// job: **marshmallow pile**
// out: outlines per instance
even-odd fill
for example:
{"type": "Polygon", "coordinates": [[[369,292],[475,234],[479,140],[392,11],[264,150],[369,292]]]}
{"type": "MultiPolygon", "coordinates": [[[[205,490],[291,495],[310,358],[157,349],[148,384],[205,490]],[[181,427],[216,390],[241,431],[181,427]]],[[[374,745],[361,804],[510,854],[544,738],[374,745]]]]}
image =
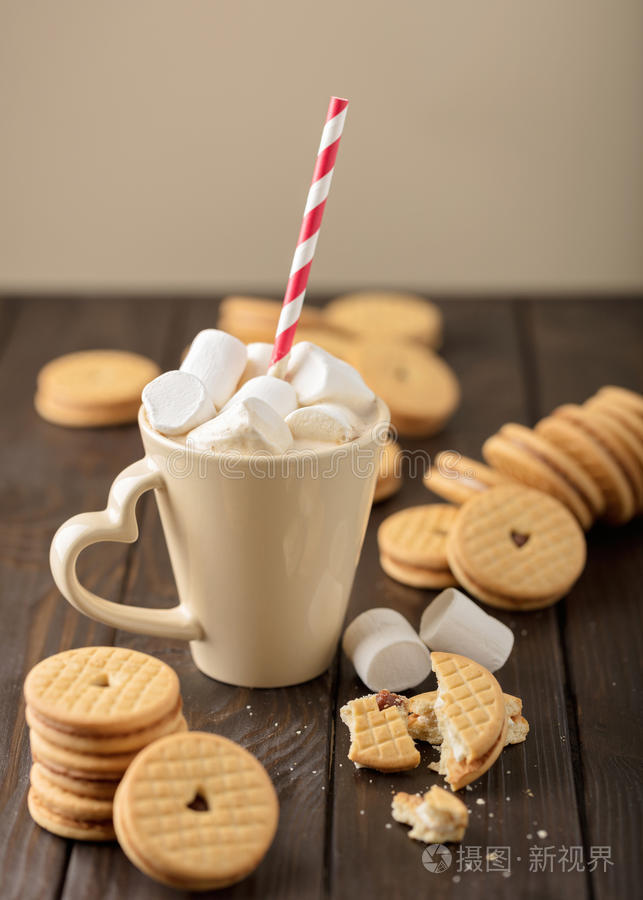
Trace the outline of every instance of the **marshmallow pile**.
{"type": "Polygon", "coordinates": [[[303,341],[292,347],[284,380],[267,375],[273,345],[266,343],[252,343],[246,346],[238,339],[218,329],[207,329],[197,334],[179,370],[166,372],[147,384],[142,393],[142,400],[150,425],[166,436],[186,435],[187,444],[198,450],[284,453],[297,442],[345,443],[358,437],[375,414],[376,398],[355,369],[314,344],[303,341]]]}

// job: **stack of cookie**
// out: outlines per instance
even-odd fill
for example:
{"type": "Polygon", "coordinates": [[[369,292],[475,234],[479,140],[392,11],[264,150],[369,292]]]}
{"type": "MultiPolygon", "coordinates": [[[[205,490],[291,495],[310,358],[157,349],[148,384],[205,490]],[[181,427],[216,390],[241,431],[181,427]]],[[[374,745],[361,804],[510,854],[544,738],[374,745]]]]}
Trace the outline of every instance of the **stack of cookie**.
{"type": "Polygon", "coordinates": [[[36,394],[34,400],[36,410],[41,417],[52,423],[69,427],[92,427],[116,425],[136,421],[143,387],[161,373],[158,365],[148,358],[130,352],[111,350],[90,350],[66,355],[53,360],[43,367],[38,376],[36,394]]]}
{"type": "MultiPolygon", "coordinates": [[[[437,306],[421,297],[406,293],[378,292],[359,292],[335,298],[322,310],[304,306],[294,341],[311,341],[356,367],[366,382],[389,406],[392,423],[400,433],[411,436],[427,436],[440,430],[458,407],[460,392],[458,382],[450,367],[436,353],[442,342],[442,315],[437,306]]],[[[250,297],[229,297],[221,302],[218,327],[248,343],[273,341],[281,307],[279,301],[250,297]]]]}
{"type": "Polygon", "coordinates": [[[38,824],[57,835],[83,840],[111,840],[115,836],[112,818],[113,798],[120,779],[141,748],[162,736],[186,730],[178,679],[174,670],[158,659],[130,649],[111,647],[88,647],[59,653],[40,662],[28,674],[24,688],[33,762],[28,804],[31,815],[38,824]]]}
{"type": "Polygon", "coordinates": [[[457,504],[463,504],[491,487],[519,483],[550,495],[559,501],[571,511],[585,531],[599,518],[613,524],[624,524],[643,510],[643,395],[620,387],[606,386],[582,405],[566,404],[555,409],[552,414],[540,420],[533,429],[514,423],[505,424],[483,444],[483,455],[492,468],[451,451],[438,454],[434,465],[424,478],[425,486],[437,495],[457,504]]]}
{"type": "Polygon", "coordinates": [[[540,421],[533,430],[516,424],[505,425],[483,445],[483,454],[486,460],[504,475],[556,497],[572,511],[584,529],[588,530],[598,517],[614,524],[623,524],[643,510],[643,396],[622,388],[607,386],[581,405],[565,404],[540,421]]]}

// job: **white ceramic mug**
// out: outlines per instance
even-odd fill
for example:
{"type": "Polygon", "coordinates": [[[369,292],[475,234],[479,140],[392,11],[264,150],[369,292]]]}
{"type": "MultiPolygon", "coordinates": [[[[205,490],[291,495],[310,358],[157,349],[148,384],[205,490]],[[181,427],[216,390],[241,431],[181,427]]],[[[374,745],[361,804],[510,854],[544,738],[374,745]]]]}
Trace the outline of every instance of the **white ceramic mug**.
{"type": "Polygon", "coordinates": [[[139,424],[146,455],[123,471],[113,483],[105,511],[78,514],[60,527],[51,544],[50,563],[55,582],[68,601],[79,611],[110,626],[138,633],[189,640],[196,667],[211,677],[231,684],[253,687],[284,686],[303,682],[321,674],[330,665],[339,637],[370,511],[381,447],[390,416],[384,402],[378,401],[377,423],[356,441],[337,447],[276,457],[192,452],[152,430],[141,407],[139,424]],[[82,549],[102,541],[134,542],[139,534],[134,511],[139,496],[154,489],[178,591],[179,605],[167,610],[118,605],[94,594],[78,583],[76,561],[82,549]]]}

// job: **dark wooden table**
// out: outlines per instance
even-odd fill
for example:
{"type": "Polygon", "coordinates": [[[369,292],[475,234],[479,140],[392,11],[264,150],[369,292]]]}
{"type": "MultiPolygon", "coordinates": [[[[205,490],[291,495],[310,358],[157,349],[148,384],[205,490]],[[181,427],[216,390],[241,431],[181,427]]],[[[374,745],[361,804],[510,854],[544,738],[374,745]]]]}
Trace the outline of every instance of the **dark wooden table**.
{"type": "MultiPolygon", "coordinates": [[[[36,374],[45,361],[68,351],[96,347],[128,348],[154,357],[165,369],[175,367],[181,350],[198,329],[216,324],[216,301],[200,298],[6,298],[0,301],[0,474],[2,513],[0,520],[0,763],[0,896],[5,900],[161,898],[180,895],[145,878],[117,847],[64,841],[35,826],[25,807],[30,763],[22,693],[24,675],[41,658],[67,648],[95,644],[131,646],[161,656],[179,672],[189,727],[218,732],[241,743],[260,758],[274,780],[282,807],[278,834],[269,854],[253,876],[217,896],[264,898],[490,898],[630,898],[637,895],[641,838],[640,601],[643,566],[641,519],[617,530],[596,526],[589,536],[589,558],[585,572],[571,594],[554,608],[522,615],[498,614],[515,632],[515,649],[498,677],[504,690],[521,696],[532,729],[526,743],[505,749],[499,762],[463,796],[472,813],[465,843],[444,874],[431,873],[422,863],[423,845],[408,839],[406,827],[393,823],[389,811],[392,790],[422,791],[441,780],[426,767],[434,755],[428,746],[416,772],[389,777],[356,768],[347,760],[348,734],[338,715],[338,706],[365,691],[349,662],[340,653],[326,675],[299,687],[276,690],[236,689],[208,679],[193,668],[186,646],[112,630],[78,615],[56,590],[48,566],[48,545],[57,526],[75,512],[103,508],[110,483],[119,470],[142,454],[136,427],[71,431],[46,424],[34,414],[32,399],[36,374]]],[[[463,404],[445,432],[430,441],[405,441],[407,448],[452,449],[476,456],[484,438],[507,420],[530,424],[562,401],[581,401],[606,382],[642,389],[643,304],[637,300],[450,300],[441,303],[447,324],[444,353],[462,381],[463,404]]],[[[123,603],[157,606],[175,603],[175,590],[154,504],[147,497],[140,505],[141,540],[126,549],[106,544],[83,555],[79,570],[89,588],[123,603]]],[[[348,616],[373,606],[394,606],[416,624],[434,593],[407,588],[385,577],[377,561],[376,528],[394,510],[431,499],[418,479],[407,479],[401,493],[373,510],[348,616]]]]}

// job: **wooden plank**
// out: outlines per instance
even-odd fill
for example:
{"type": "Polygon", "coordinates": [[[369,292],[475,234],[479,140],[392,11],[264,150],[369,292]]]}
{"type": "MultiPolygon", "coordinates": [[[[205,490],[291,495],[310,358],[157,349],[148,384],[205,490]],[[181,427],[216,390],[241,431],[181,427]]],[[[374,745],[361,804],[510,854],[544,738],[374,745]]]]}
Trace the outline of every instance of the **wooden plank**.
{"type": "MultiPolygon", "coordinates": [[[[165,302],[114,300],[26,300],[19,300],[17,321],[0,360],[0,405],[2,409],[0,486],[3,514],[0,524],[0,561],[3,571],[0,611],[3,625],[3,650],[0,660],[0,712],[4,726],[0,735],[0,758],[4,775],[0,796],[0,881],[3,897],[44,898],[59,894],[71,845],[33,825],[25,803],[30,762],[21,686],[28,669],[40,659],[68,647],[112,641],[112,631],[87,620],[64,602],[53,584],[48,564],[49,545],[55,528],[75,512],[104,507],[111,478],[127,463],[141,453],[135,426],[98,430],[67,430],[46,424],[34,413],[32,399],[38,369],[52,357],[71,350],[103,346],[134,349],[159,359],[166,329],[164,316],[165,302]]],[[[80,570],[87,586],[108,596],[118,597],[125,570],[127,550],[108,546],[82,559],[80,570]]]]}
{"type": "MultiPolygon", "coordinates": [[[[554,610],[513,615],[491,611],[513,628],[517,640],[514,652],[498,677],[504,689],[521,696],[532,730],[526,743],[505,749],[499,762],[469,790],[462,794],[473,814],[463,847],[480,850],[484,870],[487,847],[511,847],[511,875],[508,879],[497,873],[457,872],[457,856],[448,871],[439,875],[426,871],[421,860],[424,845],[408,840],[406,827],[393,822],[389,813],[393,790],[422,791],[442,780],[426,768],[434,753],[423,747],[423,760],[415,772],[388,777],[364,769],[357,771],[347,759],[349,736],[336,711],[336,737],[333,767],[333,814],[327,890],[332,897],[379,896],[406,898],[430,895],[437,898],[455,897],[466,883],[466,898],[516,897],[588,896],[585,875],[529,872],[530,846],[543,843],[536,837],[539,828],[548,831],[547,843],[579,843],[581,838],[568,743],[564,673],[554,610]]],[[[513,308],[508,302],[455,302],[444,304],[448,340],[444,352],[462,381],[463,406],[444,433],[428,442],[404,442],[408,448],[453,449],[477,456],[483,439],[506,420],[523,421],[527,418],[527,386],[513,308]]],[[[384,517],[397,509],[431,500],[417,478],[393,499],[374,509],[350,605],[349,619],[370,606],[390,606],[404,613],[416,627],[422,611],[436,593],[404,587],[386,577],[378,565],[375,530],[384,517]]],[[[366,692],[347,659],[341,656],[337,706],[366,692]]],[[[429,689],[435,684],[432,676],[417,691],[429,689]]]]}
{"type": "MultiPolygon", "coordinates": [[[[269,854],[254,875],[217,896],[252,898],[276,897],[297,900],[319,897],[322,889],[325,817],[328,793],[329,723],[332,719],[330,706],[332,672],[299,687],[275,690],[251,690],[232,687],[208,678],[195,669],[186,644],[118,632],[114,642],[157,655],[174,667],[179,675],[189,727],[221,734],[236,741],[256,755],[266,767],[277,790],[281,804],[278,833],[269,854]]],[[[109,900],[125,897],[150,898],[181,896],[181,892],[165,889],[145,876],[128,862],[118,847],[75,844],[62,900],[71,900],[93,895],[109,900]]],[[[141,538],[133,561],[124,602],[145,606],[172,606],[176,601],[174,582],[156,507],[153,502],[146,504],[141,538]]],[[[165,358],[165,367],[175,365],[181,351],[199,329],[216,324],[216,304],[207,297],[173,304],[172,340],[165,358]]]]}
{"type": "MultiPolygon", "coordinates": [[[[621,528],[594,527],[588,538],[588,563],[577,592],[558,608],[573,712],[577,733],[572,749],[576,761],[577,789],[585,801],[585,848],[610,847],[611,864],[598,863],[591,876],[594,896],[599,900],[636,895],[638,888],[634,865],[640,854],[642,765],[639,690],[643,647],[641,639],[640,586],[643,576],[643,523],[640,518],[621,528]]],[[[535,303],[529,312],[535,341],[534,369],[537,374],[539,411],[541,415],[566,401],[582,402],[604,383],[618,384],[638,390],[643,390],[643,357],[640,350],[643,331],[643,306],[638,300],[535,303]]]]}

